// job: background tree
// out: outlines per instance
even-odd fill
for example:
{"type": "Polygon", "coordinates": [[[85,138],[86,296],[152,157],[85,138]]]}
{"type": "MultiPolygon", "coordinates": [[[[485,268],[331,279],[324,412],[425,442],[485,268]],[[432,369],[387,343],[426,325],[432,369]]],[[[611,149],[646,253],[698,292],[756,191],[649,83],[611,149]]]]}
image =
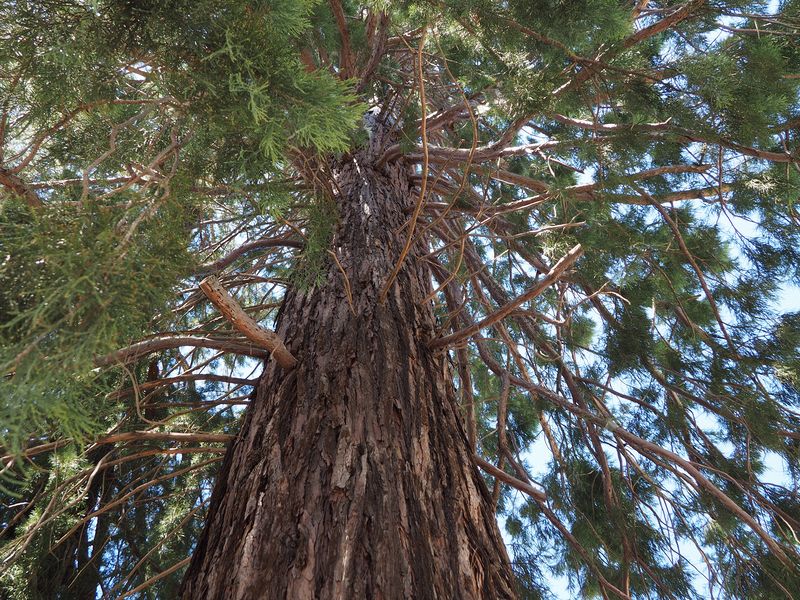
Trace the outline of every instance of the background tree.
{"type": "Polygon", "coordinates": [[[434,597],[547,597],[560,576],[577,596],[611,598],[790,598],[800,589],[798,468],[800,319],[792,292],[798,281],[800,10],[797,2],[427,1],[412,2],[286,1],[67,2],[0,2],[0,445],[0,594],[7,598],[176,597],[257,597],[267,589],[300,597],[434,597]],[[282,349],[261,342],[271,335],[237,310],[278,333],[282,349]],[[496,510],[509,548],[510,566],[492,515],[496,510]]]}

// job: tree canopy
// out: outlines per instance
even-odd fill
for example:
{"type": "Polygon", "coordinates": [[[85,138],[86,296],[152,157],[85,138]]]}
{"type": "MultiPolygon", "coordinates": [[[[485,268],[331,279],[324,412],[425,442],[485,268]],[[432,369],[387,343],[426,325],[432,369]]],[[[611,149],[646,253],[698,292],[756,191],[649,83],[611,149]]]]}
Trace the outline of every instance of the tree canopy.
{"type": "Polygon", "coordinates": [[[332,233],[338,217],[329,165],[368,143],[376,119],[400,133],[379,160],[412,164],[416,203],[404,227],[406,239],[426,243],[438,326],[428,346],[448,353],[469,439],[490,489],[524,598],[547,598],[554,578],[564,578],[577,598],[791,598],[800,587],[800,306],[790,294],[800,282],[800,5],[797,1],[431,0],[394,2],[337,0],[11,1],[0,2],[0,491],[0,598],[106,597],[172,598],[200,530],[224,444],[236,430],[268,351],[243,336],[200,288],[201,279],[214,274],[249,316],[269,327],[287,289],[325,286],[322,266],[338,260],[332,233]]]}

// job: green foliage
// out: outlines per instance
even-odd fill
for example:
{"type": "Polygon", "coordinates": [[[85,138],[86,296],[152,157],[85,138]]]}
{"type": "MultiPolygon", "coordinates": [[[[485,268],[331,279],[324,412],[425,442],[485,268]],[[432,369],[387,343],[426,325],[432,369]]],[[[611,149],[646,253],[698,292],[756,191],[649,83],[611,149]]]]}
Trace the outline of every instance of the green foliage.
{"type": "Polygon", "coordinates": [[[338,220],[337,207],[332,200],[322,198],[313,201],[307,206],[308,217],[306,242],[303,252],[294,269],[293,275],[296,284],[301,288],[311,288],[324,284],[323,277],[326,272],[325,268],[331,259],[329,253],[330,245],[338,220]]]}
{"type": "Polygon", "coordinates": [[[133,232],[127,222],[148,208],[128,211],[93,204],[85,209],[60,203],[44,210],[32,210],[16,201],[5,201],[0,214],[0,253],[5,258],[0,268],[0,314],[2,318],[0,363],[4,372],[14,374],[0,383],[0,412],[5,429],[0,436],[3,447],[18,451],[28,437],[57,423],[68,437],[81,437],[100,425],[91,408],[94,392],[102,388],[104,375],[94,372],[94,359],[138,339],[154,325],[153,318],[171,298],[191,259],[187,253],[188,231],[173,226],[182,220],[185,208],[167,203],[133,232]]]}
{"type": "Polygon", "coordinates": [[[6,428],[0,434],[2,446],[17,451],[30,434],[56,423],[69,436],[85,435],[100,425],[91,415],[92,398],[105,385],[92,370],[94,358],[133,342],[156,327],[153,316],[161,313],[194,260],[189,253],[190,224],[203,209],[187,190],[210,173],[228,185],[259,180],[270,166],[281,163],[289,151],[340,152],[348,147],[350,133],[364,110],[345,84],[324,71],[306,72],[299,59],[297,45],[311,24],[313,2],[230,3],[212,1],[164,3],[99,2],[88,6],[66,3],[10,3],[3,5],[0,62],[17,76],[2,81],[4,105],[12,104],[21,116],[21,131],[51,130],[46,152],[31,165],[32,171],[50,178],[83,178],[80,165],[92,164],[91,184],[48,196],[48,209],[29,211],[11,198],[3,201],[0,227],[2,342],[2,369],[16,373],[12,380],[4,380],[0,412],[6,428]],[[177,142],[184,157],[178,176],[160,190],[162,200],[136,185],[119,194],[93,182],[125,172],[166,152],[177,142]],[[104,145],[110,149],[94,162],[104,145]]]}
{"type": "MultiPolygon", "coordinates": [[[[109,433],[234,432],[251,393],[252,360],[184,345],[100,368],[101,357],[149,336],[172,334],[234,343],[236,334],[196,287],[220,258],[219,276],[251,315],[269,326],[288,286],[320,291],[339,219],[337,170],[368,144],[361,120],[365,107],[380,106],[395,127],[386,137],[389,154],[422,154],[419,57],[430,121],[427,194],[415,231],[439,290],[433,310],[444,329],[459,330],[533,288],[546,270],[579,242],[585,255],[558,282],[462,344],[450,359],[470,372],[476,426],[479,452],[519,480],[527,473],[548,500],[536,500],[487,476],[508,541],[521,598],[549,598],[562,582],[576,598],[614,597],[610,584],[635,598],[696,598],[708,593],[725,598],[779,598],[798,590],[800,319],[791,296],[800,282],[800,171],[798,167],[798,1],[622,3],[609,0],[341,1],[355,72],[344,78],[344,36],[330,3],[317,0],[99,0],[0,2],[0,450],[0,544],[1,596],[17,599],[95,597],[101,580],[110,597],[127,593],[185,559],[196,543],[216,474],[218,448],[149,440],[92,444],[109,433]],[[697,580],[694,569],[702,550],[709,564],[708,583],[697,580]],[[507,408],[505,437],[498,430],[501,404],[507,408]],[[242,242],[269,242],[235,254],[242,242]],[[770,540],[790,557],[782,562],[770,540]]],[[[180,568],[135,594],[139,598],[177,598],[180,568]]],[[[421,161],[414,157],[406,172],[417,195],[421,161]]]]}
{"type": "MultiPolygon", "coordinates": [[[[297,49],[299,41],[309,26],[313,2],[275,2],[233,3],[209,0],[200,2],[134,3],[111,1],[85,7],[77,3],[9,3],[3,6],[4,39],[8,42],[0,50],[0,61],[23,76],[7,89],[8,98],[26,109],[31,123],[53,124],[62,113],[116,100],[138,101],[147,98],[166,98],[187,108],[193,127],[202,137],[214,139],[217,150],[233,143],[237,161],[213,160],[216,168],[228,169],[228,174],[263,173],[266,165],[284,158],[287,147],[312,148],[320,152],[341,151],[347,147],[348,137],[364,110],[344,84],[323,71],[308,73],[302,66],[297,49]],[[145,65],[140,57],[148,57],[143,71],[127,71],[122,65],[145,65]]],[[[81,135],[78,147],[96,147],[91,140],[81,135]]]]}

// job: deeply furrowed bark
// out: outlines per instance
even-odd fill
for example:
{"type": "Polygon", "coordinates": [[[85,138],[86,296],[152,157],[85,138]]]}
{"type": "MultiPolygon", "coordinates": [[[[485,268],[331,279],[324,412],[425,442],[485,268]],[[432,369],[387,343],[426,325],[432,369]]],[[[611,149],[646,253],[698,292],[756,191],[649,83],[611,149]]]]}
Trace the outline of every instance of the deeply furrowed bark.
{"type": "Polygon", "coordinates": [[[407,235],[406,221],[416,199],[408,184],[408,172],[398,164],[373,169],[374,157],[380,153],[374,145],[334,167],[340,217],[332,247],[339,262],[331,261],[324,285],[308,290],[289,290],[281,310],[277,331],[299,364],[287,372],[270,360],[237,438],[231,446],[214,491],[207,523],[183,583],[183,599],[348,598],[514,598],[513,577],[484,484],[472,463],[454,394],[445,354],[425,347],[435,331],[432,306],[423,300],[430,293],[430,277],[419,257],[425,248],[413,247],[382,305],[379,294],[400,253],[407,235]]]}

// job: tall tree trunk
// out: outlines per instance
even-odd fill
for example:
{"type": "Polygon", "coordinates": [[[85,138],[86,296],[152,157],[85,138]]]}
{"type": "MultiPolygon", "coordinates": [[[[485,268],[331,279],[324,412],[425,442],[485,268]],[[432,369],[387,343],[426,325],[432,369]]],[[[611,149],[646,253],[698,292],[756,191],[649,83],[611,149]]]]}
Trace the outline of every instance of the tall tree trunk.
{"type": "Polygon", "coordinates": [[[331,248],[335,254],[322,287],[288,291],[279,316],[278,331],[300,364],[288,373],[271,361],[264,372],[239,434],[230,448],[213,495],[206,525],[183,583],[183,599],[234,600],[270,598],[360,599],[439,598],[515,598],[513,576],[483,481],[474,468],[455,398],[446,356],[425,347],[434,332],[429,273],[421,257],[423,244],[413,246],[383,304],[379,295],[397,261],[408,234],[407,224],[417,198],[409,186],[409,170],[397,164],[374,168],[379,149],[374,139],[372,146],[334,166],[339,221],[331,248]]]}

